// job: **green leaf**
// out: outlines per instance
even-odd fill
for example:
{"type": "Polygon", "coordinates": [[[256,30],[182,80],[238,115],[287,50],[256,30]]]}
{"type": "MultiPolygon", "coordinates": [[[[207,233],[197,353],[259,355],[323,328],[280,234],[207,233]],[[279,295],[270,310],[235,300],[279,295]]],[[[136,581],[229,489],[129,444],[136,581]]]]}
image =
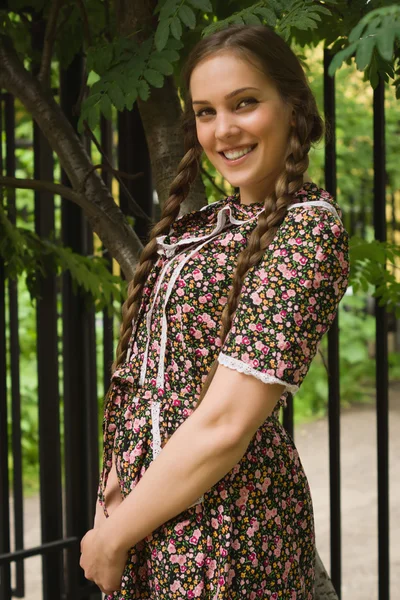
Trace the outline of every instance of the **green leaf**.
{"type": "Polygon", "coordinates": [[[181,40],[178,40],[173,37],[169,37],[167,44],[167,48],[170,49],[174,50],[178,50],[182,49],[184,45],[181,40]]]}
{"type": "Polygon", "coordinates": [[[271,25],[273,28],[276,24],[277,19],[273,11],[266,7],[257,7],[252,11],[257,14],[258,14],[264,18],[267,24],[271,25]]]}
{"type": "Polygon", "coordinates": [[[166,0],[166,1],[162,6],[160,12],[160,21],[166,19],[171,16],[175,13],[178,2],[177,0],[166,0]]]}
{"type": "Polygon", "coordinates": [[[172,74],[174,70],[173,67],[170,62],[163,58],[151,58],[149,62],[149,67],[167,76],[172,74]]]}
{"type": "Polygon", "coordinates": [[[132,110],[134,104],[135,104],[137,97],[138,92],[137,89],[135,89],[130,92],[129,93],[125,98],[126,107],[128,110],[132,110]]]}
{"type": "Polygon", "coordinates": [[[195,8],[201,10],[205,12],[212,12],[212,6],[210,1],[208,0],[188,0],[189,5],[190,4],[195,8]]]}
{"type": "Polygon", "coordinates": [[[196,25],[196,18],[194,13],[192,9],[186,5],[183,5],[179,7],[178,11],[178,15],[181,20],[185,25],[191,29],[194,29],[196,25]]]}
{"type": "Polygon", "coordinates": [[[175,16],[172,20],[171,23],[171,32],[175,39],[179,40],[182,36],[182,27],[181,22],[179,18],[175,16]]]}
{"type": "Polygon", "coordinates": [[[251,13],[247,13],[243,15],[243,19],[247,25],[261,25],[262,23],[260,19],[255,14],[251,13]]]}
{"type": "Polygon", "coordinates": [[[148,83],[142,79],[138,82],[138,93],[140,97],[143,101],[147,101],[149,97],[150,93],[150,89],[148,83]]]}
{"type": "Polygon", "coordinates": [[[357,41],[361,38],[363,31],[366,26],[364,19],[361,19],[360,21],[351,31],[348,38],[350,43],[357,41]]]}
{"type": "Polygon", "coordinates": [[[89,95],[82,104],[82,110],[84,109],[86,110],[90,108],[99,102],[103,94],[99,93],[89,95]]]}
{"type": "Polygon", "coordinates": [[[382,32],[377,35],[376,40],[377,47],[379,52],[384,59],[388,61],[392,59],[394,48],[396,33],[400,38],[400,27],[385,27],[382,32]]]}
{"type": "Polygon", "coordinates": [[[338,68],[340,67],[345,60],[351,56],[357,47],[358,43],[354,42],[348,46],[337,53],[333,58],[329,66],[328,73],[331,76],[333,76],[338,68]]]}
{"type": "Polygon", "coordinates": [[[125,97],[122,91],[115,81],[111,83],[111,84],[108,90],[108,94],[112,102],[119,112],[125,109],[125,97]]]}
{"type": "Polygon", "coordinates": [[[164,76],[159,72],[153,69],[146,69],[144,72],[144,76],[147,81],[153,86],[158,88],[162,88],[164,84],[164,76]]]}
{"type": "Polygon", "coordinates": [[[162,51],[162,55],[163,59],[168,61],[171,63],[178,61],[180,57],[179,53],[176,50],[172,49],[166,48],[162,51]]]}
{"type": "Polygon", "coordinates": [[[103,94],[103,95],[100,101],[100,108],[102,113],[106,119],[111,120],[112,118],[112,107],[110,99],[107,94],[103,94]]]}
{"type": "Polygon", "coordinates": [[[160,22],[157,28],[155,35],[155,45],[158,51],[160,51],[164,49],[167,43],[169,37],[169,33],[170,21],[166,20],[160,22]]]}
{"type": "Polygon", "coordinates": [[[371,36],[371,37],[362,38],[358,44],[356,54],[356,61],[358,70],[363,71],[367,66],[370,62],[375,44],[375,37],[371,36]]]}
{"type": "Polygon", "coordinates": [[[89,128],[93,131],[95,130],[100,120],[100,114],[99,105],[97,105],[93,107],[88,111],[87,119],[89,128]]]}

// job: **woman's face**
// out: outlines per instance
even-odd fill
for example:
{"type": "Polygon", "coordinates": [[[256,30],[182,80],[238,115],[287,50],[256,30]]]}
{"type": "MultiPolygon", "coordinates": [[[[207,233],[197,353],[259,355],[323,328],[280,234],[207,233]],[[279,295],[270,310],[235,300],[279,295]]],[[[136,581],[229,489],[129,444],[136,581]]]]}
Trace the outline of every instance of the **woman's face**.
{"type": "Polygon", "coordinates": [[[196,120],[196,126],[198,139],[211,163],[232,186],[240,188],[241,202],[247,204],[254,202],[262,202],[267,194],[273,190],[275,182],[283,167],[287,151],[287,142],[290,129],[294,122],[291,108],[283,102],[276,88],[266,75],[252,64],[239,58],[231,52],[225,51],[202,60],[191,73],[190,89],[196,120]],[[241,153],[245,150],[251,150],[241,158],[236,154],[225,156],[223,152],[235,151],[241,153]]]}

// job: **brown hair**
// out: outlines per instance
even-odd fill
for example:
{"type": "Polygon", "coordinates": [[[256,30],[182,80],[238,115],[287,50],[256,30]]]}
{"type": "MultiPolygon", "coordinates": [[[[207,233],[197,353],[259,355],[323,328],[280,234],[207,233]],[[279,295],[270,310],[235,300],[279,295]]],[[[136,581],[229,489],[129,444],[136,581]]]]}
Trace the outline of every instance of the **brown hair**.
{"type": "MultiPolygon", "coordinates": [[[[221,318],[220,340],[222,345],[231,326],[233,316],[237,308],[243,281],[248,270],[259,262],[275,235],[287,212],[288,207],[293,201],[293,195],[303,186],[303,176],[309,165],[308,153],[312,144],[320,140],[324,132],[324,126],[302,67],[299,60],[282,38],[267,26],[232,25],[200,40],[191,51],[182,73],[183,77],[185,106],[181,119],[181,124],[184,140],[184,155],[178,166],[178,172],[171,185],[169,196],[164,206],[160,221],[153,226],[150,232],[150,240],[143,250],[133,279],[128,285],[128,296],[122,308],[122,322],[115,360],[112,366],[113,373],[125,360],[128,345],[132,332],[132,322],[137,317],[144,286],[151,270],[158,257],[156,237],[167,233],[179,214],[180,205],[186,198],[198,172],[202,149],[197,138],[195,118],[190,95],[190,80],[193,70],[200,61],[215,53],[228,50],[234,53],[241,59],[254,63],[254,58],[276,87],[282,99],[293,108],[295,115],[295,126],[291,128],[288,140],[288,149],[284,167],[275,184],[275,190],[265,198],[265,211],[259,215],[256,226],[250,235],[245,249],[239,254],[231,288],[221,318]]],[[[204,382],[196,407],[200,404],[210,385],[219,362],[215,359],[204,382]]]]}

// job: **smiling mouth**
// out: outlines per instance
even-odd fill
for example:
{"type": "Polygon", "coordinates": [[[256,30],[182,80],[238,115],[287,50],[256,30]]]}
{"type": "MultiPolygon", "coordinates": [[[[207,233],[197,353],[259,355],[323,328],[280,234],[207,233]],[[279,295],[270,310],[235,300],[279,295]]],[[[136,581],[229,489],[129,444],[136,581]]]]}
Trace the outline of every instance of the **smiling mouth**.
{"type": "Polygon", "coordinates": [[[238,160],[251,153],[257,146],[257,144],[252,144],[254,145],[249,145],[240,149],[236,150],[229,151],[223,152],[224,151],[218,153],[227,161],[231,161],[233,162],[238,160]]]}

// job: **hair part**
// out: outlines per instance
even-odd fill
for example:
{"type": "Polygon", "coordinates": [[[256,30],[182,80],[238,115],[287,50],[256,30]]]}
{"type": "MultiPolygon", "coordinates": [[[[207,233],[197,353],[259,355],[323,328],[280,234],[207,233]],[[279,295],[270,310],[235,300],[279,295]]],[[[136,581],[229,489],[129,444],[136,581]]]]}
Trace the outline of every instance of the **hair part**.
{"type": "MultiPolygon", "coordinates": [[[[219,335],[222,346],[231,327],[233,317],[238,305],[243,281],[248,271],[258,263],[273,240],[280,225],[283,221],[295,194],[303,186],[303,176],[309,165],[309,149],[323,137],[324,124],[319,114],[316,103],[299,60],[285,41],[268,26],[254,25],[232,25],[200,40],[191,51],[183,69],[184,97],[185,105],[180,122],[184,143],[184,155],[178,166],[178,172],[171,184],[168,198],[164,206],[160,220],[150,230],[149,241],[142,251],[134,277],[128,286],[128,296],[122,308],[122,320],[115,361],[112,366],[112,373],[124,363],[132,331],[132,324],[137,318],[144,287],[153,266],[158,258],[156,237],[166,234],[179,214],[179,210],[198,174],[202,148],[197,138],[195,118],[190,91],[190,81],[193,70],[204,59],[221,52],[231,52],[261,69],[276,87],[282,100],[294,109],[295,124],[290,130],[285,164],[275,183],[275,189],[265,197],[264,208],[244,250],[240,252],[226,304],[222,312],[219,335]]],[[[216,356],[203,384],[196,406],[201,403],[211,383],[218,365],[216,356]]]]}

